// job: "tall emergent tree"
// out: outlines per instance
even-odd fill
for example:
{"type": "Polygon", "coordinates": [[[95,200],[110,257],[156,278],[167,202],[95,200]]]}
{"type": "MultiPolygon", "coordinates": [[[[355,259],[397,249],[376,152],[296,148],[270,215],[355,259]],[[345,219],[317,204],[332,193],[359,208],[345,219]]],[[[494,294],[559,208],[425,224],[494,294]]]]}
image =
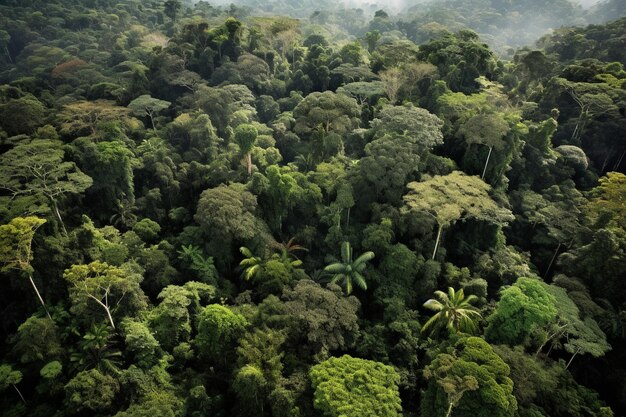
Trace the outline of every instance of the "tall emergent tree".
{"type": "Polygon", "coordinates": [[[152,128],[156,132],[154,120],[155,115],[168,108],[171,104],[170,102],[154,98],[149,95],[141,95],[129,103],[127,107],[137,116],[148,116],[151,122],[152,128]]]}
{"type": "Polygon", "coordinates": [[[139,284],[143,277],[135,272],[112,266],[98,260],[86,265],[74,265],[65,271],[63,278],[74,286],[70,289],[70,297],[72,301],[72,312],[86,317],[90,313],[89,302],[90,299],[103,309],[112,328],[116,328],[114,318],[115,313],[119,310],[124,310],[123,313],[127,315],[133,314],[147,306],[147,300],[139,284]]]}
{"type": "Polygon", "coordinates": [[[501,117],[497,114],[479,114],[472,117],[460,127],[459,132],[465,135],[467,143],[470,145],[475,143],[487,146],[489,149],[488,155],[482,172],[481,179],[484,179],[487,168],[493,149],[499,150],[504,147],[504,143],[503,139],[510,129],[508,123],[501,117]]]}
{"type": "Polygon", "coordinates": [[[247,124],[243,124],[238,126],[235,130],[235,139],[240,147],[242,153],[246,160],[248,177],[252,172],[252,167],[251,152],[258,134],[257,130],[254,126],[247,124]]]}
{"type": "Polygon", "coordinates": [[[16,269],[23,272],[27,275],[32,286],[41,304],[46,312],[47,316],[51,319],[50,314],[42,297],[32,277],[33,268],[30,263],[33,258],[32,249],[32,242],[34,234],[39,227],[45,223],[45,220],[32,216],[27,217],[18,217],[13,219],[7,224],[0,226],[0,261],[4,264],[1,270],[5,270],[16,269]]]}
{"type": "Polygon", "coordinates": [[[496,354],[491,346],[481,338],[475,337],[468,337],[458,340],[454,345],[454,350],[450,353],[439,353],[425,371],[425,376],[429,380],[429,384],[421,399],[421,416],[444,417],[513,417],[517,409],[517,401],[513,394],[513,382],[509,376],[511,370],[504,361],[496,354]]]}
{"type": "Polygon", "coordinates": [[[93,181],[90,177],[80,171],[73,162],[63,161],[65,155],[61,142],[37,139],[32,141],[21,143],[0,156],[0,187],[10,192],[14,198],[26,195],[47,200],[54,215],[63,231],[67,233],[59,208],[59,204],[66,195],[81,193],[91,186],[93,181]]]}
{"type": "Polygon", "coordinates": [[[415,213],[424,212],[430,214],[436,222],[438,227],[437,235],[432,257],[435,258],[440,241],[442,229],[453,224],[458,220],[475,219],[495,224],[502,225],[508,221],[513,220],[513,216],[509,210],[500,207],[489,195],[490,186],[477,177],[467,175],[459,171],[455,171],[445,176],[436,175],[421,182],[412,182],[407,185],[409,191],[404,197],[405,205],[402,210],[406,213],[415,213]]]}

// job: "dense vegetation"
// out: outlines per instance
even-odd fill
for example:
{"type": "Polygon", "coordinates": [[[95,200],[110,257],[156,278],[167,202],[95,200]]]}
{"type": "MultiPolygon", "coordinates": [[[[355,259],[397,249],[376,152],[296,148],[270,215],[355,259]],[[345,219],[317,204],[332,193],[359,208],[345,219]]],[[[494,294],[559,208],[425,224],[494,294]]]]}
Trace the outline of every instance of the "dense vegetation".
{"type": "MultiPolygon", "coordinates": [[[[606,2],[584,13],[568,2],[515,2],[510,10],[495,2],[464,1],[467,12],[455,14],[452,1],[395,17],[382,10],[351,9],[315,11],[301,19],[260,12],[256,3],[219,7],[203,2],[117,0],[7,0],[0,2],[0,310],[0,411],[5,416],[275,416],[607,417],[626,413],[626,70],[626,18],[585,27],[561,28],[501,61],[470,27],[484,23],[481,33],[499,33],[504,21],[530,13],[559,16],[567,24],[619,16],[621,2],[606,2]]],[[[287,12],[294,2],[278,2],[273,13],[287,12]]]]}

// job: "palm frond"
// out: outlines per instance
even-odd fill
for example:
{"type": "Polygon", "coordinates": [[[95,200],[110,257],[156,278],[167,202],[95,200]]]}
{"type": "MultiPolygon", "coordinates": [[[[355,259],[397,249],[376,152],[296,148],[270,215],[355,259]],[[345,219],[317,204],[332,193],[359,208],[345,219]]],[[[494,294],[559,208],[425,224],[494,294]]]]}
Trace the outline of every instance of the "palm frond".
{"type": "Polygon", "coordinates": [[[354,272],[353,276],[354,280],[354,281],[357,285],[359,287],[364,290],[367,290],[367,284],[364,277],[358,272],[354,272]]]}

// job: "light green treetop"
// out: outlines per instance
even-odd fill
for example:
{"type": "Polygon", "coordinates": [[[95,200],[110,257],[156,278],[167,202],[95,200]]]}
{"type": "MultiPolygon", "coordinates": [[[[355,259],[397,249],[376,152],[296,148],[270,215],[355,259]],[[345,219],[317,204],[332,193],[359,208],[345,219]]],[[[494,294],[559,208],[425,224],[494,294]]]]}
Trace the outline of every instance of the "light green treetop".
{"type": "Polygon", "coordinates": [[[348,355],[340,357],[333,357],[311,368],[309,375],[314,391],[314,406],[326,416],[331,417],[398,417],[402,415],[402,410],[398,387],[400,378],[394,368],[381,363],[352,357],[348,355]]]}
{"type": "Polygon", "coordinates": [[[513,220],[513,216],[509,210],[501,207],[488,195],[491,187],[479,178],[474,176],[469,176],[459,171],[454,171],[447,175],[430,177],[421,182],[412,182],[407,185],[409,191],[404,197],[405,205],[402,210],[407,213],[425,212],[431,214],[438,226],[438,233],[433,256],[435,257],[442,229],[451,225],[459,220],[474,219],[502,225],[508,221],[513,220]]]}

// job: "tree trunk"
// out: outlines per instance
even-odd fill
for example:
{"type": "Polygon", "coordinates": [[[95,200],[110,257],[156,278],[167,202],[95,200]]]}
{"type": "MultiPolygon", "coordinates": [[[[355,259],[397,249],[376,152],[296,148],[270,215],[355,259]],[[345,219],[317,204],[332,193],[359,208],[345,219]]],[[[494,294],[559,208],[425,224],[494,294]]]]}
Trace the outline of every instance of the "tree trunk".
{"type": "Polygon", "coordinates": [[[249,151],[246,156],[247,166],[247,170],[248,176],[251,176],[252,169],[251,154],[249,151]]]}
{"type": "Polygon", "coordinates": [[[28,275],[31,284],[36,293],[37,296],[47,315],[50,320],[52,320],[51,316],[40,293],[33,279],[31,274],[28,275]]]}
{"type": "Polygon", "coordinates": [[[350,213],[351,208],[349,207],[348,206],[347,211],[346,224],[346,228],[349,227],[350,213]]]}
{"type": "MultiPolygon", "coordinates": [[[[148,115],[150,119],[153,130],[156,134],[156,130],[155,126],[152,112],[147,112],[148,115]]],[[[190,90],[193,91],[193,90],[194,89],[190,90]]]]}
{"type": "Polygon", "coordinates": [[[578,348],[574,353],[567,364],[565,369],[567,370],[571,364],[576,355],[580,352],[580,348],[578,348]]]}
{"type": "Polygon", "coordinates": [[[620,166],[621,166],[625,153],[626,155],[626,150],[624,150],[621,154],[619,158],[613,168],[613,171],[618,171],[620,166]]]}
{"type": "Polygon", "coordinates": [[[442,229],[442,225],[438,224],[438,229],[436,241],[433,253],[432,258],[434,261],[437,252],[440,240],[442,229]]]}
{"type": "Polygon", "coordinates": [[[453,408],[453,404],[454,403],[450,402],[447,410],[446,417],[450,417],[452,413],[453,408]]]}
{"type": "Polygon", "coordinates": [[[60,224],[62,230],[65,236],[67,236],[68,235],[67,230],[62,219],[56,200],[50,197],[54,212],[60,224]]]}
{"type": "Polygon", "coordinates": [[[607,153],[600,170],[600,173],[604,172],[604,170],[613,151],[613,147],[611,147],[607,153]]]}
{"type": "Polygon", "coordinates": [[[549,264],[544,274],[544,279],[546,278],[551,267],[553,263],[557,256],[559,250],[561,246],[561,245],[560,241],[549,264]]]}
{"type": "Polygon", "coordinates": [[[17,392],[24,404],[27,404],[25,399],[20,391],[15,384],[12,384],[14,388],[17,392]]]}
{"type": "MultiPolygon", "coordinates": [[[[561,333],[561,331],[567,327],[567,324],[564,325],[559,327],[557,331],[556,331],[552,334],[548,336],[538,349],[536,350],[535,355],[536,356],[540,355],[539,354],[548,342],[561,333]]],[[[546,356],[548,356],[550,352],[553,348],[551,347],[546,356]]]]}
{"type": "Polygon", "coordinates": [[[490,156],[492,152],[493,146],[490,146],[489,148],[489,152],[487,158],[482,174],[481,179],[485,180],[484,179],[489,161],[490,160],[490,156]]]}
{"type": "Polygon", "coordinates": [[[10,53],[8,49],[9,48],[5,46],[5,53],[7,57],[8,57],[11,64],[15,63],[14,62],[10,53]]]}

